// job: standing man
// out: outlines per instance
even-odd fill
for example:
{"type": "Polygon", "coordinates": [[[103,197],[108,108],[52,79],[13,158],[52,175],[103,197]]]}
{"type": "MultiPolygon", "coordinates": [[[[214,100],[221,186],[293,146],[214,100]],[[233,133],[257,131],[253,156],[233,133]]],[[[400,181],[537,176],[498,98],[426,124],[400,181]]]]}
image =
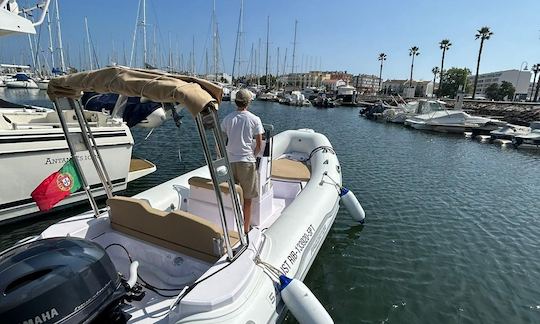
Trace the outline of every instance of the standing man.
{"type": "Polygon", "coordinates": [[[224,118],[221,124],[221,129],[227,136],[228,142],[226,147],[235,182],[241,186],[243,193],[244,232],[247,234],[250,228],[252,198],[257,197],[259,187],[256,166],[256,157],[261,150],[262,140],[262,136],[264,129],[260,118],[247,110],[249,104],[252,98],[251,92],[245,89],[241,89],[236,93],[235,103],[237,107],[236,111],[232,112],[224,118]]]}

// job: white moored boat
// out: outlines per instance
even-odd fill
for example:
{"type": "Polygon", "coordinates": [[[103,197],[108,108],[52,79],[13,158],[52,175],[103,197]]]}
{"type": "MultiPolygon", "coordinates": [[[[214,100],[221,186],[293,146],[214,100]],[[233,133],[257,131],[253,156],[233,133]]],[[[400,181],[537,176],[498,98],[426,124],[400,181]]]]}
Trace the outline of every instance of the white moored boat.
{"type": "Polygon", "coordinates": [[[420,99],[420,100],[398,105],[397,107],[388,108],[382,112],[382,115],[385,120],[389,122],[403,124],[406,119],[418,115],[425,114],[436,111],[441,111],[446,110],[444,102],[437,100],[432,100],[420,99]]]}
{"type": "MultiPolygon", "coordinates": [[[[157,102],[170,102],[185,105],[195,119],[207,165],[177,177],[130,198],[110,195],[105,210],[94,205],[93,210],[52,225],[38,236],[0,255],[0,287],[12,287],[23,278],[29,278],[21,289],[12,289],[8,298],[0,299],[0,311],[3,303],[11,303],[12,308],[0,315],[3,319],[21,322],[33,309],[37,315],[54,310],[57,322],[69,316],[82,321],[99,319],[105,321],[113,316],[125,318],[130,322],[209,323],[268,323],[282,320],[288,308],[301,323],[327,323],[332,321],[322,306],[301,282],[306,275],[336,217],[340,198],[358,220],[363,220],[363,211],[352,193],[341,187],[342,172],[338,159],[327,138],[311,130],[289,130],[271,137],[271,131],[267,129],[258,170],[260,194],[253,202],[252,228],[247,235],[236,230],[243,227],[241,187],[234,185],[217,116],[218,105],[222,97],[221,89],[204,80],[149,71],[114,67],[52,79],[48,91],[58,109],[66,107],[62,96],[74,96],[82,90],[111,91],[125,95],[138,94],[157,102]],[[59,263],[62,269],[75,268],[86,274],[84,279],[71,274],[59,277],[59,263]],[[61,289],[70,289],[82,284],[86,287],[71,294],[69,300],[60,294],[61,289]],[[30,294],[22,295],[26,290],[47,292],[38,297],[30,294]],[[58,254],[54,252],[60,249],[79,252],[58,254]],[[43,261],[33,269],[30,259],[43,261]],[[43,297],[50,301],[40,307],[43,297]],[[43,273],[47,273],[47,278],[36,279],[43,273]],[[289,286],[287,277],[294,279],[289,286]]],[[[88,169],[78,169],[83,182],[88,169]]]]}
{"type": "Polygon", "coordinates": [[[5,86],[8,88],[15,88],[34,89],[38,89],[38,86],[36,82],[27,75],[23,73],[17,73],[14,78],[15,80],[5,82],[5,86]]]}
{"type": "MultiPolygon", "coordinates": [[[[62,167],[70,155],[58,115],[53,109],[15,104],[0,99],[0,174],[3,182],[0,188],[0,223],[9,222],[37,214],[38,208],[31,197],[31,192],[48,176],[62,167]]],[[[132,158],[133,139],[129,128],[123,120],[122,113],[127,106],[126,98],[122,98],[111,105],[116,108],[109,114],[103,113],[100,108],[95,111],[83,111],[84,119],[93,132],[96,143],[100,149],[101,155],[108,169],[113,191],[125,190],[128,182],[154,172],[157,168],[151,163],[143,159],[132,158]]],[[[9,1],[9,8],[0,6],[0,36],[12,33],[35,33],[34,26],[43,20],[43,16],[38,16],[38,22],[34,23],[18,14],[20,10],[15,7],[16,2],[9,1]]],[[[163,107],[153,111],[144,118],[138,118],[136,125],[151,128],[159,126],[164,120],[165,111],[163,107]]],[[[81,129],[77,124],[77,119],[73,111],[65,111],[63,115],[71,131],[80,137],[81,129]]],[[[99,188],[100,181],[97,174],[90,172],[88,176],[88,184],[95,195],[105,195],[105,190],[99,188]]],[[[75,202],[86,201],[86,195],[81,190],[60,202],[56,207],[61,207],[75,202]]],[[[79,159],[82,167],[92,169],[89,152],[80,152],[79,159]]],[[[43,5],[37,6],[44,16],[49,4],[48,0],[43,5]]],[[[4,65],[3,68],[23,68],[23,66],[4,65]]]]}
{"type": "Polygon", "coordinates": [[[484,117],[472,116],[465,112],[460,110],[444,110],[440,111],[435,111],[425,114],[418,115],[407,118],[404,123],[406,125],[417,129],[424,130],[448,133],[459,133],[472,132],[474,135],[487,134],[496,129],[507,124],[506,122],[501,121],[484,117]]]}
{"type": "MultiPolygon", "coordinates": [[[[40,107],[17,105],[0,100],[0,160],[2,165],[0,176],[3,180],[3,184],[0,188],[0,224],[33,215],[39,211],[30,194],[46,177],[61,168],[70,156],[64,134],[57,114],[54,110],[40,107]]],[[[108,168],[114,191],[126,190],[128,182],[156,171],[155,165],[145,160],[132,158],[133,139],[129,128],[122,120],[100,112],[85,111],[84,115],[93,132],[103,158],[108,168]]],[[[99,177],[95,172],[88,175],[89,184],[97,195],[105,195],[104,190],[99,188],[99,177]]],[[[76,118],[73,111],[65,111],[64,115],[72,132],[80,134],[80,128],[75,123],[76,118]]],[[[63,200],[58,207],[86,200],[84,192],[80,191],[63,200]]],[[[83,167],[91,169],[92,163],[88,152],[81,152],[79,159],[83,167]]]]}
{"type": "Polygon", "coordinates": [[[512,139],[512,142],[515,147],[530,148],[536,148],[536,149],[540,148],[540,121],[530,122],[529,132],[523,132],[515,134],[512,139]]]}

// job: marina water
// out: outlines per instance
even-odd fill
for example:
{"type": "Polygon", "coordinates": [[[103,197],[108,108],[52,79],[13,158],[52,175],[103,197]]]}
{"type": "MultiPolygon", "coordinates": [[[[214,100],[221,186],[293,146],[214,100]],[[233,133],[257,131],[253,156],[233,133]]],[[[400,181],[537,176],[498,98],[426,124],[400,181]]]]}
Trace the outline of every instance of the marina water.
{"type": "MultiPolygon", "coordinates": [[[[254,102],[250,110],[260,116],[264,123],[273,124],[277,132],[288,129],[311,128],[328,136],[338,154],[344,174],[344,184],[354,191],[364,208],[367,216],[365,225],[356,225],[343,207],[305,281],[326,308],[337,323],[540,323],[540,153],[483,144],[457,136],[421,132],[395,125],[372,122],[359,117],[357,108],[318,109],[283,106],[275,103],[254,102]]],[[[204,164],[204,158],[199,149],[199,141],[192,118],[184,111],[183,125],[178,130],[172,121],[157,129],[145,140],[149,130],[134,129],[135,144],[134,153],[155,163],[158,167],[157,172],[129,184],[127,195],[132,195],[204,164]]],[[[0,227],[0,249],[5,249],[24,237],[35,235],[54,222],[85,210],[87,206],[79,206],[19,223],[0,227]]],[[[38,90],[9,90],[0,88],[0,98],[21,103],[50,106],[45,93],[38,90]]],[[[229,103],[221,105],[221,117],[235,108],[229,103]]],[[[286,322],[294,322],[290,315],[286,322]]]]}

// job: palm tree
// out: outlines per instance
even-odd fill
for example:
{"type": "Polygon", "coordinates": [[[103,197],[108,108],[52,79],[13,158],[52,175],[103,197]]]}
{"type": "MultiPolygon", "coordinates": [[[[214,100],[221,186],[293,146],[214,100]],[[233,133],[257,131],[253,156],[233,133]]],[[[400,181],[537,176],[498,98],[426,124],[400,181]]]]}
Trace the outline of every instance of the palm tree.
{"type": "Polygon", "coordinates": [[[378,58],[378,59],[380,62],[380,69],[379,82],[379,86],[378,87],[380,92],[381,88],[382,72],[383,66],[383,62],[386,60],[387,56],[385,53],[379,53],[378,58]]]}
{"type": "Polygon", "coordinates": [[[419,49],[417,46],[414,46],[409,49],[409,56],[412,56],[411,70],[410,77],[409,87],[412,87],[413,69],[414,67],[414,58],[420,54],[419,49]]]}
{"type": "Polygon", "coordinates": [[[485,26],[478,30],[477,29],[477,34],[475,34],[475,39],[480,39],[481,41],[478,55],[476,72],[473,89],[472,98],[473,100],[475,97],[476,89],[477,87],[479,68],[481,56],[483,48],[483,45],[485,40],[489,40],[490,38],[493,34],[493,32],[491,32],[489,27],[485,26]]]}
{"type": "Polygon", "coordinates": [[[438,90],[438,94],[440,97],[443,81],[444,63],[445,57],[445,53],[451,46],[452,44],[448,39],[443,39],[439,44],[441,50],[442,48],[442,56],[440,72],[439,77],[440,80],[438,90]]]}
{"type": "MultiPolygon", "coordinates": [[[[432,70],[433,75],[434,73],[433,85],[433,89],[435,88],[435,84],[437,75],[441,73],[438,67],[433,67],[432,70]]],[[[439,92],[440,90],[440,85],[439,87],[439,92]]],[[[435,94],[434,92],[433,95],[435,94]]]]}

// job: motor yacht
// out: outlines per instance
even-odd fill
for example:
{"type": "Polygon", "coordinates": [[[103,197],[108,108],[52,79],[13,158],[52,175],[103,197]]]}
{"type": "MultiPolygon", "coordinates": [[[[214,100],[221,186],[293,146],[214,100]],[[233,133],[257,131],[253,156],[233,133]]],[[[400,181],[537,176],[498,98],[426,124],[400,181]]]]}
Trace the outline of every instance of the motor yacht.
{"type": "Polygon", "coordinates": [[[407,118],[436,111],[441,111],[446,110],[444,102],[437,100],[430,100],[420,99],[422,100],[407,102],[409,103],[400,104],[396,107],[389,108],[383,111],[382,114],[383,118],[388,122],[403,124],[407,118]]]}
{"type": "Polygon", "coordinates": [[[425,114],[418,115],[407,118],[404,123],[406,125],[416,129],[440,132],[449,133],[460,133],[471,132],[475,135],[488,135],[492,131],[507,124],[506,122],[483,117],[472,116],[465,112],[460,110],[443,110],[441,111],[435,111],[425,114]]]}
{"type": "Polygon", "coordinates": [[[356,104],[356,100],[357,92],[355,87],[349,85],[345,85],[337,88],[337,92],[336,99],[341,101],[341,105],[348,106],[355,106],[356,104]]]}
{"type": "Polygon", "coordinates": [[[526,132],[515,134],[512,139],[512,142],[517,149],[517,147],[526,148],[540,148],[540,121],[536,121],[531,123],[529,129],[531,130],[528,132],[526,132]]]}

